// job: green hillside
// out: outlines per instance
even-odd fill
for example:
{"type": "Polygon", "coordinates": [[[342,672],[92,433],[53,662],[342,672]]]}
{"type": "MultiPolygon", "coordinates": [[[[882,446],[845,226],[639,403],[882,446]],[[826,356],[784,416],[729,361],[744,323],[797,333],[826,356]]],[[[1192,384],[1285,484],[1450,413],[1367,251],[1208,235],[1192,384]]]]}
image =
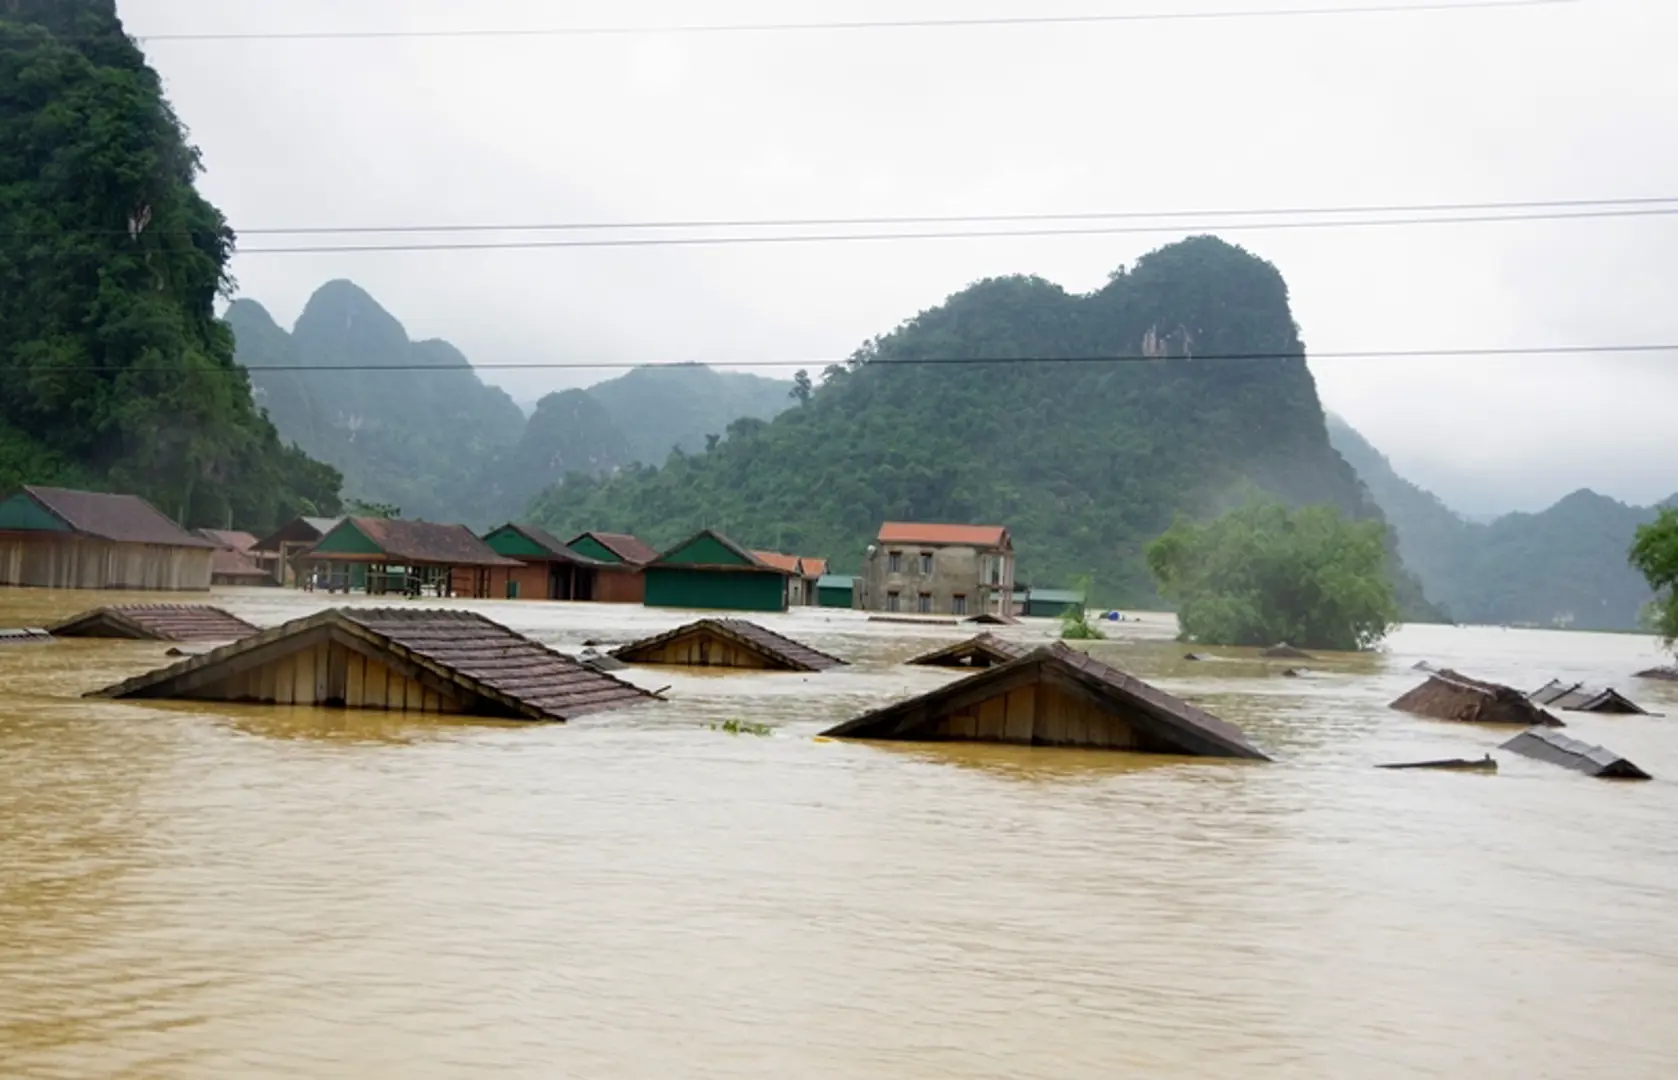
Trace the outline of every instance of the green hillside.
{"type": "Polygon", "coordinates": [[[1013,527],[1024,577],[1045,584],[1093,574],[1097,598],[1110,603],[1156,603],[1141,551],[1179,513],[1204,516],[1233,504],[1253,485],[1295,503],[1325,502],[1357,516],[1379,516],[1353,472],[1331,447],[1280,274],[1269,264],[1216,238],[1197,238],[1154,251],[1092,293],[1078,296],[1037,277],[982,280],[861,348],[848,365],[829,369],[811,400],[768,421],[736,420],[715,448],[605,477],[574,476],[540,496],[532,512],[553,529],[627,529],[664,543],[701,526],[713,526],[748,544],[829,556],[840,570],[854,568],[880,520],[992,521],[1013,527]],[[1068,362],[1067,357],[1134,356],[1146,350],[1161,358],[1153,362],[1068,362]],[[1196,360],[1194,356],[1256,352],[1294,358],[1259,360],[1196,360]]]}

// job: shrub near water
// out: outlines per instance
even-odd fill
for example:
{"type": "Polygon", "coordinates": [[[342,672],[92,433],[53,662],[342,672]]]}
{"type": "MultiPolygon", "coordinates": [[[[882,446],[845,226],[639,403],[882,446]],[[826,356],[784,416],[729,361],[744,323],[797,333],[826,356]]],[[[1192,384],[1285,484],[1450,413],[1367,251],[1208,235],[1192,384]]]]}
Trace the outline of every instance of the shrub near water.
{"type": "Polygon", "coordinates": [[[1350,522],[1332,507],[1314,506],[1292,511],[1274,502],[1255,500],[1209,523],[1178,522],[1147,548],[1147,559],[1162,596],[1175,603],[1183,637],[1208,644],[1262,646],[1286,642],[1305,648],[1348,651],[1370,648],[1384,638],[1398,617],[1394,589],[1387,572],[1383,532],[1379,522],[1350,522]]]}

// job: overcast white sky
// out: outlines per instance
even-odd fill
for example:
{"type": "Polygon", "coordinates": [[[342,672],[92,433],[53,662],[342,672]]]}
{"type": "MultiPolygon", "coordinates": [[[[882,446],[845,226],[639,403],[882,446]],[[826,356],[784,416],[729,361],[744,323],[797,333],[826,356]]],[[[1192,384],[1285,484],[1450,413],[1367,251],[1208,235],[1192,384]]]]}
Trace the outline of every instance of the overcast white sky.
{"type": "MultiPolygon", "coordinates": [[[[1003,28],[593,37],[148,43],[148,53],[207,163],[204,188],[252,248],[295,242],[251,231],[289,227],[1310,207],[1678,195],[1677,5],[1666,0],[1582,0],[1521,10],[1003,28]]],[[[825,364],[980,276],[1030,271],[1082,291],[1176,234],[710,247],[239,256],[240,288],[289,326],[314,288],[336,276],[357,280],[420,337],[446,337],[478,363],[700,360],[825,364]]],[[[1281,231],[1215,230],[1275,263],[1286,277],[1308,349],[1324,351],[1678,342],[1678,217],[1281,231]]],[[[1358,426],[1406,475],[1470,512],[1536,509],[1583,485],[1637,503],[1678,491],[1678,353],[1637,358],[1311,361],[1326,405],[1358,426]]],[[[1300,5],[1282,0],[748,0],[581,2],[566,0],[118,0],[131,34],[687,24],[1261,9],[1300,5]]],[[[487,372],[522,401],[612,372],[487,372]]]]}

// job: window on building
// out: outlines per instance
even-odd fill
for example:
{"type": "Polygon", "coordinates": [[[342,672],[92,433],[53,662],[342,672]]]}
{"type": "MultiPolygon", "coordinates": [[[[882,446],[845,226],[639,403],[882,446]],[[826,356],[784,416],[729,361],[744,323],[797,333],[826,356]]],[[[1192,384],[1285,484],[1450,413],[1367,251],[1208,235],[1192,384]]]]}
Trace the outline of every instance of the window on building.
{"type": "Polygon", "coordinates": [[[967,597],[961,594],[957,594],[952,597],[951,604],[951,613],[957,615],[967,615],[967,597]]]}
{"type": "Polygon", "coordinates": [[[924,552],[920,554],[920,572],[922,576],[931,576],[933,569],[933,554],[924,552]]]}
{"type": "Polygon", "coordinates": [[[894,574],[901,573],[902,567],[902,553],[894,551],[888,554],[888,572],[894,574]]]}
{"type": "Polygon", "coordinates": [[[886,610],[889,612],[897,612],[901,611],[900,595],[897,591],[891,591],[887,593],[886,604],[886,610]]]}
{"type": "Polygon", "coordinates": [[[918,599],[918,609],[919,613],[931,613],[933,609],[932,598],[931,594],[927,593],[920,593],[918,599]]]}
{"type": "Polygon", "coordinates": [[[1001,560],[995,557],[987,557],[989,582],[992,585],[1000,585],[1000,564],[1001,560]]]}

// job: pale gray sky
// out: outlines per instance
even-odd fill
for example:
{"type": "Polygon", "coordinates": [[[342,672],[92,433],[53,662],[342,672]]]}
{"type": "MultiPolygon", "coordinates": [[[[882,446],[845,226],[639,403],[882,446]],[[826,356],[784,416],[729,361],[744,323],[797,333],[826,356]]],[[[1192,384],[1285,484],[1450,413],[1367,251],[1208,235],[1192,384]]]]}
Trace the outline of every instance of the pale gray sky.
{"type": "MultiPolygon", "coordinates": [[[[147,50],[209,168],[203,187],[253,248],[292,242],[250,232],[265,227],[1307,207],[1678,195],[1678,69],[1669,62],[1678,6],[1658,0],[1582,0],[1523,10],[999,28],[609,37],[148,43],[147,50]]],[[[981,276],[1030,271],[1082,291],[1176,234],[720,247],[239,256],[240,286],[288,325],[323,280],[349,276],[372,292],[418,336],[446,337],[477,362],[741,360],[821,365],[981,276]]],[[[1214,229],[1279,266],[1309,349],[1333,351],[1678,341],[1678,217],[1275,231],[1214,229]]],[[[1536,509],[1583,485],[1641,503],[1678,491],[1678,355],[1560,360],[1312,360],[1322,396],[1416,481],[1469,510],[1536,509]]],[[[1272,0],[835,0],[831,2],[456,0],[118,0],[131,33],[654,25],[1300,7],[1272,0]]],[[[520,400],[611,373],[490,372],[520,400]]]]}

